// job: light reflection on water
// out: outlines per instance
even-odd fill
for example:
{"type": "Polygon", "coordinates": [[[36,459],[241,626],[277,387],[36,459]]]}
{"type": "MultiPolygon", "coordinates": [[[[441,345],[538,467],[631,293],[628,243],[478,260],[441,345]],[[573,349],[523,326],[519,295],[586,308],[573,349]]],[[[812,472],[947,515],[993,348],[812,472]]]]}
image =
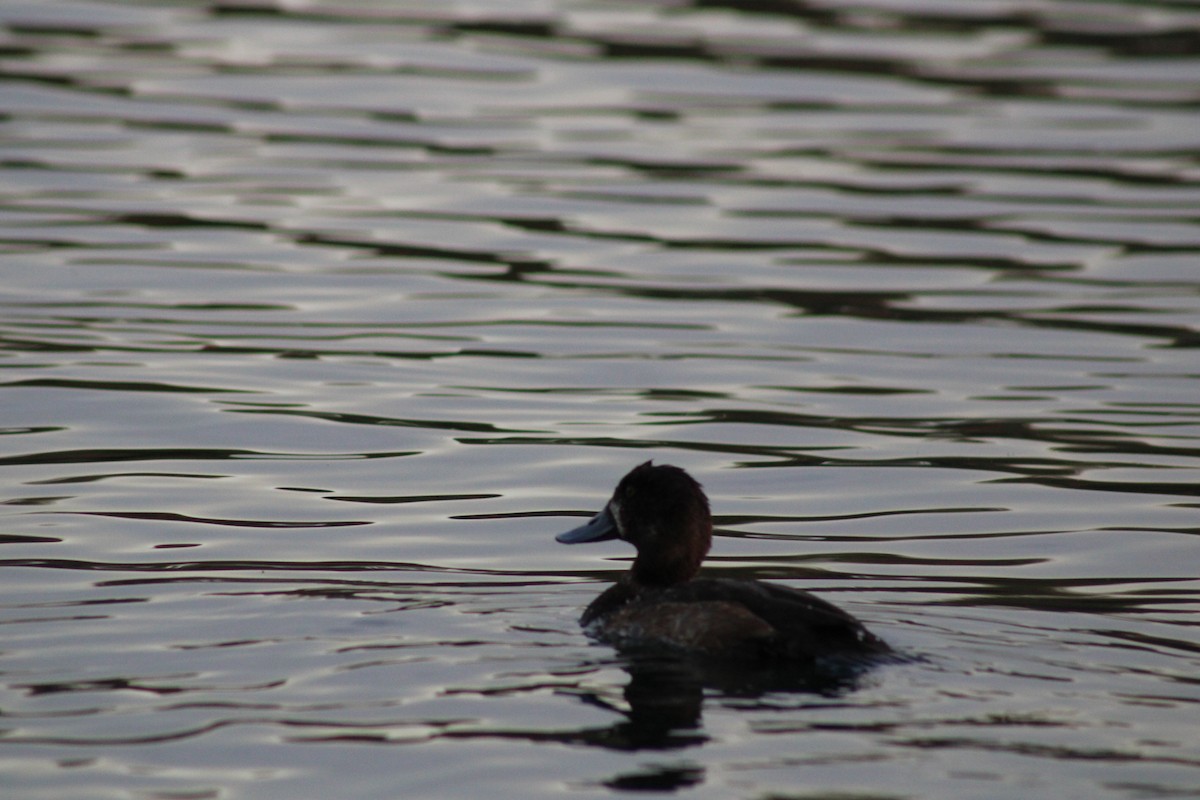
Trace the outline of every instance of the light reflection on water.
{"type": "Polygon", "coordinates": [[[427,796],[605,796],[656,791],[699,797],[1161,797],[1200,794],[1194,735],[1196,693],[1197,303],[1200,15],[1170,3],[1019,3],[595,4],[563,3],[325,4],[2,2],[0,333],[5,526],[0,531],[3,784],[24,797],[427,796]],[[600,506],[618,475],[647,457],[688,467],[712,496],[718,532],[709,570],[800,585],[849,608],[910,658],[834,684],[705,673],[627,659],[582,637],[576,613],[629,563],[620,545],[560,549],[551,535],[600,506]]]}

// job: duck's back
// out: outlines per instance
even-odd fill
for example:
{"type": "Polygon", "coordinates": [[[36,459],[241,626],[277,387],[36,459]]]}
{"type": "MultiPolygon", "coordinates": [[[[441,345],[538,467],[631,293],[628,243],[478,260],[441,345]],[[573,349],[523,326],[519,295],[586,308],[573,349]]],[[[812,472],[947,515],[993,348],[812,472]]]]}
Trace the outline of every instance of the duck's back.
{"type": "Polygon", "coordinates": [[[887,652],[889,648],[852,616],[833,605],[803,591],[759,581],[704,577],[662,588],[641,587],[624,580],[604,591],[586,610],[581,621],[600,638],[619,645],[659,645],[725,657],[798,661],[809,661],[825,657],[860,656],[887,652]]]}

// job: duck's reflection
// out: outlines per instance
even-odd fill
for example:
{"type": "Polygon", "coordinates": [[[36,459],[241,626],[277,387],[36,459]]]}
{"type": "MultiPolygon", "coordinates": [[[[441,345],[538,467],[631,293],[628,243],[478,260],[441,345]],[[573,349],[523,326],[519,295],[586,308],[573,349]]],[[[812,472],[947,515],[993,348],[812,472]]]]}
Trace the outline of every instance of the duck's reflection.
{"type": "Polygon", "coordinates": [[[863,661],[832,661],[806,665],[787,664],[766,666],[738,661],[698,659],[654,652],[623,651],[623,666],[630,679],[624,689],[625,709],[619,708],[594,694],[583,695],[585,701],[619,713],[622,719],[610,726],[585,732],[580,738],[592,745],[618,750],[673,750],[696,746],[709,740],[702,730],[703,707],[706,697],[744,701],[764,700],[768,695],[808,695],[835,696],[854,690],[871,664],[863,661]]]}
{"type": "MultiPolygon", "coordinates": [[[[764,707],[778,707],[780,697],[800,695],[836,696],[854,690],[871,664],[864,662],[825,662],[812,665],[764,666],[742,662],[715,661],[651,652],[623,652],[623,666],[630,679],[624,689],[625,708],[620,708],[593,693],[582,695],[584,701],[621,714],[621,719],[610,726],[582,731],[571,738],[576,742],[620,751],[676,751],[703,745],[710,739],[701,726],[705,699],[762,702],[764,707]]],[[[602,784],[611,789],[650,791],[673,791],[702,784],[707,774],[704,765],[691,761],[643,764],[640,769],[603,780],[602,784]]]]}

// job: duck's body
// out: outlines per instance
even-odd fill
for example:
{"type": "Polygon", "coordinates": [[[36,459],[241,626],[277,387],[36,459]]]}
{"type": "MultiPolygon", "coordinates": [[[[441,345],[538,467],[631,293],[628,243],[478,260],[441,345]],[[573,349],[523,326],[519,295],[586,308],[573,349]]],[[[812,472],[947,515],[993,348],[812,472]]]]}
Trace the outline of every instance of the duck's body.
{"type": "Polygon", "coordinates": [[[629,573],[589,604],[580,621],[593,636],[618,646],[657,646],[715,656],[761,660],[811,661],[825,657],[859,656],[889,652],[888,646],[848,613],[805,592],[779,585],[754,580],[695,577],[711,543],[711,516],[707,500],[699,484],[680,468],[646,462],[623,477],[607,506],[588,523],[558,536],[558,542],[573,543],[620,538],[633,544],[639,552],[629,573]]]}

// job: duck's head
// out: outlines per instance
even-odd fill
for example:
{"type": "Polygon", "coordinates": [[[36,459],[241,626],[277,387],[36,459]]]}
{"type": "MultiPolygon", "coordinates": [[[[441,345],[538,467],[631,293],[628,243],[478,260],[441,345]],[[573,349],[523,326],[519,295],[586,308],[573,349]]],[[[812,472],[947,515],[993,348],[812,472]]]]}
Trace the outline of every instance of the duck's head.
{"type": "Polygon", "coordinates": [[[648,461],[636,467],[621,479],[607,505],[586,524],[557,535],[556,541],[571,544],[619,538],[635,546],[638,554],[631,570],[632,580],[643,585],[667,586],[687,581],[694,577],[711,545],[712,525],[708,501],[700,485],[682,469],[668,465],[654,465],[648,461]]]}

